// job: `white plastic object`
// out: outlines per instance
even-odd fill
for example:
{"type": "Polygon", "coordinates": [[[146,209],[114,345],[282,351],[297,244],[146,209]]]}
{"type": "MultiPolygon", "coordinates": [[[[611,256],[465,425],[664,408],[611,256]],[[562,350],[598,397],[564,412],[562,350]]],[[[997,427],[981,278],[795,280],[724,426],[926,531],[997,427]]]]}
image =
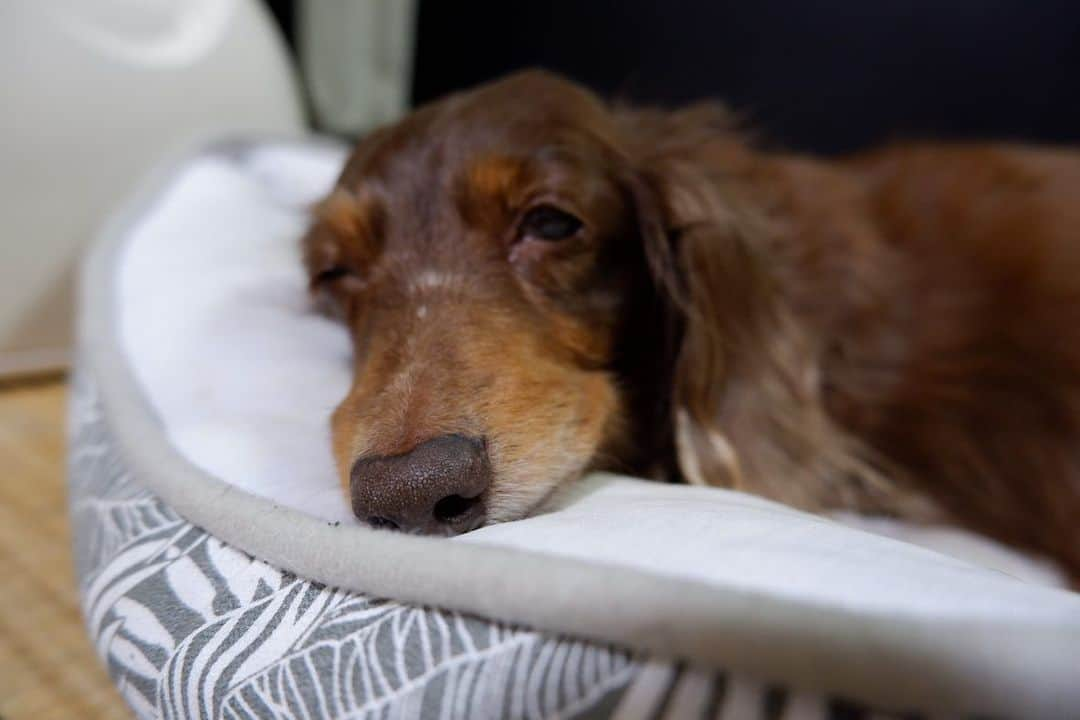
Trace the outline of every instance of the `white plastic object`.
{"type": "Polygon", "coordinates": [[[62,367],[68,362],[73,272],[82,248],[119,201],[129,194],[151,167],[199,137],[249,133],[298,135],[304,128],[303,110],[294,72],[271,17],[257,0],[7,0],[0,5],[0,376],[62,367]]]}

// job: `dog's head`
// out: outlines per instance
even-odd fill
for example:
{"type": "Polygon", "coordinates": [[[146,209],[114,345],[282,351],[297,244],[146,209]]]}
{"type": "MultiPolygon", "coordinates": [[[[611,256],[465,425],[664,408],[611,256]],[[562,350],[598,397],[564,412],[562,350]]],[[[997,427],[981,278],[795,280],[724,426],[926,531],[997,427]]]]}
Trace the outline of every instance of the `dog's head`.
{"type": "Polygon", "coordinates": [[[704,138],[727,137],[722,111],[708,107],[673,113],[614,111],[577,85],[533,71],[445,99],[367,137],[357,146],[331,195],[319,207],[303,248],[313,290],[341,314],[352,333],[355,351],[354,383],[332,418],[333,452],[356,513],[363,521],[418,532],[452,535],[488,523],[524,517],[561,485],[598,466],[644,471],[671,455],[670,372],[682,324],[669,309],[693,288],[681,287],[675,236],[691,232],[698,219],[715,221],[719,210],[676,179],[699,165],[695,152],[736,153],[737,142],[708,143],[704,138]]]}

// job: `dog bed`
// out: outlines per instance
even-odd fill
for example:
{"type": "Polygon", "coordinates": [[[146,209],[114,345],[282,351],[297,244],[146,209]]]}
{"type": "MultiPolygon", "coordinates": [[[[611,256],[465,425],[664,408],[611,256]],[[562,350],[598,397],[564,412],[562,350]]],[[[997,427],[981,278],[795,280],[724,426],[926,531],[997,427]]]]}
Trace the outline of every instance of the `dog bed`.
{"type": "Polygon", "coordinates": [[[363,528],[352,519],[332,467],[326,418],[349,384],[350,350],[345,329],[310,308],[297,254],[307,206],[329,188],[344,158],[344,149],[324,140],[217,142],[168,165],[116,217],[84,264],[77,359],[71,397],[70,498],[80,588],[89,635],[124,697],[138,716],[171,718],[852,717],[872,713],[1063,717],[1080,713],[1080,596],[1058,588],[1055,569],[959,532],[823,519],[730,491],[595,475],[567,490],[550,512],[446,541],[363,528]]]}

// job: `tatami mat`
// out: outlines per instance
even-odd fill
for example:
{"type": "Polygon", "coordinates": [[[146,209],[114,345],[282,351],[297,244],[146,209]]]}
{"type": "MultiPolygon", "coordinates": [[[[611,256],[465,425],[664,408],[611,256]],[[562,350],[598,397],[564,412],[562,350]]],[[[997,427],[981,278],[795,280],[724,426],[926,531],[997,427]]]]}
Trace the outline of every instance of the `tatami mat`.
{"type": "Polygon", "coordinates": [[[0,385],[0,719],[5,720],[44,720],[76,718],[125,718],[130,716],[90,646],[82,624],[72,566],[64,484],[64,422],[66,387],[61,381],[53,380],[0,385]]]}

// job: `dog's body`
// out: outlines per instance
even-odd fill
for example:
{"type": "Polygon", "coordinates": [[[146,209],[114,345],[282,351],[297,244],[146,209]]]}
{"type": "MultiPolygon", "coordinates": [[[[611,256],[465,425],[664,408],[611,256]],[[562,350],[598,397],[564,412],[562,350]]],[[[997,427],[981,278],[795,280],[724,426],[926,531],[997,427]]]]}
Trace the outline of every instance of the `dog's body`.
{"type": "Polygon", "coordinates": [[[362,141],[304,241],[313,288],[329,297],[350,323],[357,349],[355,386],[333,417],[335,452],[358,516],[404,529],[449,533],[526,515],[556,488],[591,468],[606,467],[744,489],[811,510],[845,508],[922,519],[943,516],[1057,560],[1080,576],[1080,289],[1080,153],[1005,146],[904,146],[834,162],[761,151],[737,132],[719,107],[699,106],[673,112],[609,108],[568,82],[528,72],[428,107],[362,141]]]}

